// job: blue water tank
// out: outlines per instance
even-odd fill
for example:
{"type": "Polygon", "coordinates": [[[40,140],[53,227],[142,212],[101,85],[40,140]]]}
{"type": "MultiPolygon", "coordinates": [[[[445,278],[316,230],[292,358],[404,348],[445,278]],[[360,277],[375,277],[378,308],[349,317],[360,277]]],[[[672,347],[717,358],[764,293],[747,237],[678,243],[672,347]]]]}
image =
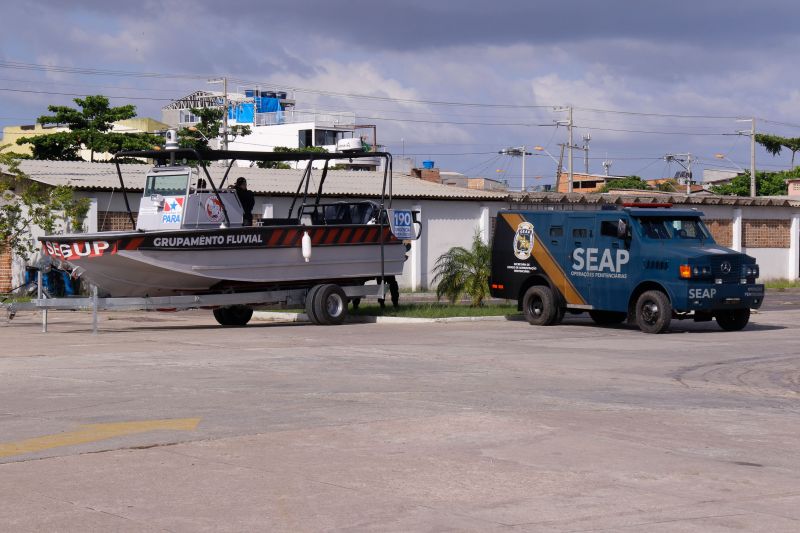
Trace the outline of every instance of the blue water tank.
{"type": "Polygon", "coordinates": [[[255,90],[251,89],[245,89],[245,97],[250,98],[254,97],[255,95],[255,90]]]}
{"type": "Polygon", "coordinates": [[[426,160],[422,162],[423,166],[424,169],[428,169],[429,170],[434,168],[434,161],[428,160],[426,160]]]}

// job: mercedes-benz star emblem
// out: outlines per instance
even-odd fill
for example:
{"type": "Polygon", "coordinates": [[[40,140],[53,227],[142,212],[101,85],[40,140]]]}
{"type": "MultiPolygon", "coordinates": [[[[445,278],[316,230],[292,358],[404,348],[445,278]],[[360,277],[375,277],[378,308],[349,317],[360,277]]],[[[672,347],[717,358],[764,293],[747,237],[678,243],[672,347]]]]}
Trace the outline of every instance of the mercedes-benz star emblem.
{"type": "Polygon", "coordinates": [[[720,266],[721,270],[722,273],[727,274],[731,272],[731,263],[727,261],[723,261],[720,266]]]}

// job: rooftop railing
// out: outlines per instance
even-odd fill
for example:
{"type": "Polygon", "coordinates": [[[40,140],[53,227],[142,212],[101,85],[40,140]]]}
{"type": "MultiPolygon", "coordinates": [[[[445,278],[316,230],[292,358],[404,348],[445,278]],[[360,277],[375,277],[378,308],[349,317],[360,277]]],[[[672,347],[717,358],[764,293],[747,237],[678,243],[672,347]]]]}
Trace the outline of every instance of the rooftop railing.
{"type": "Polygon", "coordinates": [[[278,112],[274,112],[256,113],[254,119],[254,125],[259,126],[264,126],[295,123],[313,123],[319,126],[338,127],[353,127],[355,124],[355,113],[351,112],[340,112],[309,110],[296,110],[291,108],[286,110],[278,112]]]}

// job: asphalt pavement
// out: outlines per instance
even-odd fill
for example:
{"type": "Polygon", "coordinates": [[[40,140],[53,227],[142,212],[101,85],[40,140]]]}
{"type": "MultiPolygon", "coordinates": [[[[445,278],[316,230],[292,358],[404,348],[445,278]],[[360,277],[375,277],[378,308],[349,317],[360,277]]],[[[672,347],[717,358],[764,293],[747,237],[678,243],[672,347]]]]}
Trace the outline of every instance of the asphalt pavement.
{"type": "Polygon", "coordinates": [[[800,531],[800,340],[800,311],[791,297],[771,298],[743,332],[723,332],[713,323],[676,322],[668,335],[645,335],[632,326],[597,328],[584,316],[570,316],[558,327],[533,327],[522,321],[410,324],[348,324],[332,327],[261,321],[243,328],[220,328],[207,311],[101,313],[99,334],[91,335],[91,315],[83,312],[51,312],[48,333],[42,333],[39,315],[22,313],[0,327],[0,529],[4,531],[594,531],[800,531]]]}

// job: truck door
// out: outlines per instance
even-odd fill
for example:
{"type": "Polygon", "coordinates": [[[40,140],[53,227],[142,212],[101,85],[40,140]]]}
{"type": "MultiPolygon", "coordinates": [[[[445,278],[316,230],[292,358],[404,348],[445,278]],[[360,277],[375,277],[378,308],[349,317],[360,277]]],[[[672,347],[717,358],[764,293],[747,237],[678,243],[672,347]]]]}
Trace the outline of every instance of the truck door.
{"type": "Polygon", "coordinates": [[[631,243],[631,238],[627,236],[630,231],[630,221],[627,216],[622,216],[618,213],[598,216],[596,220],[595,235],[595,243],[597,250],[597,259],[594,265],[594,281],[591,299],[596,308],[604,310],[626,311],[631,285],[633,281],[630,275],[631,259],[630,247],[631,243]]]}
{"type": "Polygon", "coordinates": [[[590,297],[593,281],[587,269],[587,253],[591,258],[594,236],[594,223],[597,218],[593,215],[581,215],[571,214],[567,219],[567,230],[564,263],[565,271],[576,291],[580,294],[587,304],[592,304],[590,297]]]}

